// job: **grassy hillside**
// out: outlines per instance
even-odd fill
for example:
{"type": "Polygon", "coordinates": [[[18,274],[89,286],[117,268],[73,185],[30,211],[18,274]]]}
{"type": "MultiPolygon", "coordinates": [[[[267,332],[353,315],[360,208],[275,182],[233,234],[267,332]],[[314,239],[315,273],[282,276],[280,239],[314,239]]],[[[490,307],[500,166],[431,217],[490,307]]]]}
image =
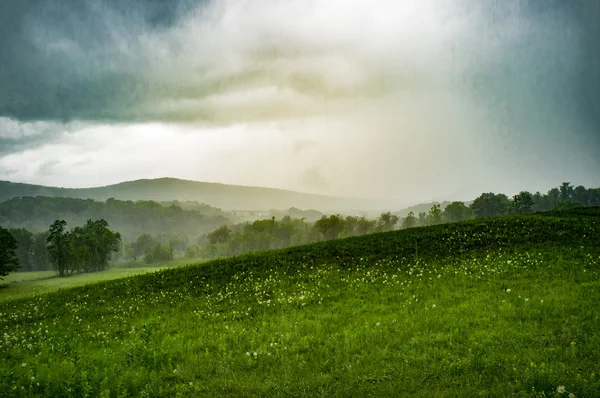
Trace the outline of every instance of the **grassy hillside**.
{"type": "Polygon", "coordinates": [[[29,196],[50,196],[92,199],[103,201],[112,198],[123,200],[186,201],[197,201],[226,210],[261,210],[297,208],[339,211],[343,210],[380,208],[379,204],[366,200],[308,194],[291,191],[270,188],[241,186],[183,180],[172,178],[160,178],[131,181],[107,186],[81,189],[50,187],[4,181],[0,181],[0,202],[16,197],[29,196]]]}
{"type": "Polygon", "coordinates": [[[531,216],[473,221],[366,236],[244,256],[58,291],[33,298],[0,302],[0,395],[29,396],[362,396],[557,396],[600,397],[600,316],[596,308],[600,298],[600,208],[531,216]]]}

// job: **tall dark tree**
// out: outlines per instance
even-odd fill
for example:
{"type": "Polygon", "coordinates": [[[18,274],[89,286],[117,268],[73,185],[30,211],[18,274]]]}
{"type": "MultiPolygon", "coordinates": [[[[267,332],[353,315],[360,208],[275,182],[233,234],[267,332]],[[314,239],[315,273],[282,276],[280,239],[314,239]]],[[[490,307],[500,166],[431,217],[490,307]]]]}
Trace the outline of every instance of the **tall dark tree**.
{"type": "Polygon", "coordinates": [[[66,229],[67,223],[63,220],[56,220],[50,227],[47,239],[49,258],[54,268],[62,278],[70,273],[71,259],[70,233],[66,229]]]}
{"type": "Polygon", "coordinates": [[[564,202],[569,201],[571,200],[573,195],[574,189],[570,182],[563,182],[559,188],[560,194],[560,202],[564,202]]]}
{"type": "Polygon", "coordinates": [[[18,245],[16,240],[10,232],[6,229],[0,226],[0,279],[7,275],[11,272],[16,271],[19,267],[19,261],[17,255],[17,251],[18,245]]]}

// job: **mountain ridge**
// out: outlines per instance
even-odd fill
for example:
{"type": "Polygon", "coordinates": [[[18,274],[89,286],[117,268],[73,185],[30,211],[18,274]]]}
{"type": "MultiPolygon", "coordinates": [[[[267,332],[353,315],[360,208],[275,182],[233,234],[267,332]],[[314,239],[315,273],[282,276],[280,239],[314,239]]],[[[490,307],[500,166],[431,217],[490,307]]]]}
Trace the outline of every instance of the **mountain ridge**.
{"type": "Polygon", "coordinates": [[[382,200],[362,198],[356,198],[306,193],[276,188],[238,185],[210,182],[205,182],[166,177],[154,179],[140,179],[102,186],[85,188],[73,188],[48,186],[0,180],[0,202],[18,197],[31,196],[49,196],[99,200],[104,201],[111,198],[122,200],[144,200],[167,201],[173,200],[186,201],[196,201],[226,210],[259,210],[286,209],[292,207],[307,209],[315,209],[325,211],[339,211],[381,209],[386,207],[382,200]]]}

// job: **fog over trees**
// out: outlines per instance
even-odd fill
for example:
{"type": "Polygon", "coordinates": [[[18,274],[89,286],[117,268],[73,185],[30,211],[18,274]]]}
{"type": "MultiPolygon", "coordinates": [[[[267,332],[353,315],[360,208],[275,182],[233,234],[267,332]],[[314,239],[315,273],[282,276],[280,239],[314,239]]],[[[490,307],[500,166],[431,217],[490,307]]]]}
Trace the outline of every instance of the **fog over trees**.
{"type": "Polygon", "coordinates": [[[276,249],[328,240],[416,227],[429,226],[472,219],[524,214],[577,207],[600,206],[600,188],[586,188],[565,182],[545,194],[522,191],[510,197],[492,192],[483,193],[468,204],[458,201],[416,206],[411,209],[429,209],[416,215],[412,210],[402,217],[403,212],[383,212],[375,219],[364,216],[331,214],[315,219],[320,213],[293,208],[286,211],[274,211],[267,213],[281,215],[250,221],[236,222],[236,216],[202,204],[188,202],[186,210],[178,206],[178,202],[159,203],[150,201],[127,202],[110,199],[105,202],[67,198],[19,198],[0,203],[0,219],[9,225],[33,225],[36,229],[36,233],[20,226],[3,230],[2,241],[4,275],[15,270],[30,271],[55,269],[60,276],[105,270],[111,262],[131,265],[164,263],[177,258],[205,260],[257,251],[276,249]],[[94,221],[90,218],[69,230],[66,219],[55,219],[46,230],[40,231],[41,222],[61,215],[70,220],[78,220],[90,214],[104,215],[111,220],[118,220],[115,227],[101,217],[94,221]],[[144,226],[149,228],[143,232],[136,234],[144,226]],[[310,219],[290,215],[316,217],[310,219]],[[29,211],[33,205],[37,206],[35,211],[29,211]],[[207,211],[209,215],[201,213],[201,209],[207,211]]]}

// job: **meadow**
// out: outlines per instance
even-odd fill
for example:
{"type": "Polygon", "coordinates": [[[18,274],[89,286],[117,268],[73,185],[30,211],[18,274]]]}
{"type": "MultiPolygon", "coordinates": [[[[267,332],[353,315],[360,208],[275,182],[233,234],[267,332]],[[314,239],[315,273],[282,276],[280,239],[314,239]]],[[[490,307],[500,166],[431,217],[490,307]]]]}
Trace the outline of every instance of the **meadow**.
{"type": "Polygon", "coordinates": [[[199,259],[176,259],[149,265],[142,261],[134,261],[120,262],[112,265],[112,267],[104,271],[78,274],[65,278],[58,277],[56,271],[17,272],[10,274],[0,281],[0,302],[4,301],[36,296],[42,294],[103,281],[111,280],[121,278],[158,271],[163,269],[176,267],[189,264],[191,262],[199,263],[206,260],[198,258],[199,259]]]}
{"type": "Polygon", "coordinates": [[[370,235],[236,257],[86,285],[0,303],[0,396],[308,396],[434,396],[600,397],[600,276],[600,208],[479,220],[370,235]]]}

